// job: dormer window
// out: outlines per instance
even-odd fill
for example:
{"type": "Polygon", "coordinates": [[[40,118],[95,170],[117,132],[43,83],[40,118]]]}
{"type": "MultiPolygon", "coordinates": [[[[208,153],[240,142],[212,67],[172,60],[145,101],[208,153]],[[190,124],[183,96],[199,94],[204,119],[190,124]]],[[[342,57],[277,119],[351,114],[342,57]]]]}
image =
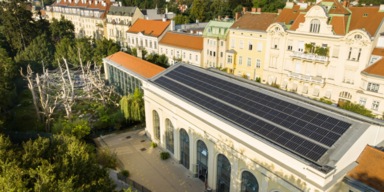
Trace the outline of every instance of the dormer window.
{"type": "Polygon", "coordinates": [[[294,22],[294,20],[291,20],[289,23],[289,25],[292,25],[294,22]]]}
{"type": "Polygon", "coordinates": [[[297,10],[294,10],[294,13],[297,13],[297,10]]]}
{"type": "Polygon", "coordinates": [[[281,28],[277,27],[275,29],[277,32],[281,30],[279,29],[281,28]]]}
{"type": "Polygon", "coordinates": [[[208,33],[212,32],[211,31],[210,27],[209,29],[208,27],[208,33]]]}
{"type": "Polygon", "coordinates": [[[313,19],[311,22],[310,28],[310,32],[315,33],[319,33],[320,27],[320,21],[317,19],[313,19]]]}
{"type": "Polygon", "coordinates": [[[361,40],[362,38],[362,36],[360,35],[356,35],[354,36],[355,40],[361,40]]]}
{"type": "Polygon", "coordinates": [[[362,16],[365,17],[369,16],[368,15],[368,13],[366,13],[362,16]]]}

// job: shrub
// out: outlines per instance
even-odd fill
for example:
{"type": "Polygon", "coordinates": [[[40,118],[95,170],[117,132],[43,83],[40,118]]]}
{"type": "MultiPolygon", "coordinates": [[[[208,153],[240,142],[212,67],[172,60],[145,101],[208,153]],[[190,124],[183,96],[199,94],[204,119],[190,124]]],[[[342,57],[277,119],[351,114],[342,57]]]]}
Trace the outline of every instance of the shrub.
{"type": "Polygon", "coordinates": [[[347,102],[340,105],[340,108],[353,112],[369,117],[373,118],[377,116],[371,113],[373,112],[367,109],[362,105],[355,103],[349,102],[347,102]]]}
{"type": "Polygon", "coordinates": [[[129,177],[129,171],[127,170],[122,170],[120,173],[126,177],[129,177]]]}
{"type": "Polygon", "coordinates": [[[169,158],[169,153],[167,152],[164,152],[160,153],[160,156],[162,160],[165,160],[169,158]]]}
{"type": "Polygon", "coordinates": [[[97,156],[99,164],[106,167],[115,169],[117,165],[117,155],[115,151],[111,151],[107,146],[105,146],[102,148],[97,149],[97,156]]]}
{"type": "Polygon", "coordinates": [[[26,106],[30,105],[30,100],[29,99],[25,99],[20,102],[22,106],[26,106]]]}
{"type": "Polygon", "coordinates": [[[261,78],[260,77],[256,77],[255,81],[261,83],[261,78]]]}
{"type": "Polygon", "coordinates": [[[267,85],[269,85],[276,88],[280,88],[280,85],[274,82],[275,83],[269,84],[267,85]]]}
{"type": "Polygon", "coordinates": [[[318,99],[314,98],[313,99],[317,101],[318,101],[331,105],[332,103],[332,101],[325,97],[323,97],[318,99]]]}
{"type": "Polygon", "coordinates": [[[151,145],[151,147],[156,148],[157,146],[158,145],[154,142],[152,142],[151,145]]]}

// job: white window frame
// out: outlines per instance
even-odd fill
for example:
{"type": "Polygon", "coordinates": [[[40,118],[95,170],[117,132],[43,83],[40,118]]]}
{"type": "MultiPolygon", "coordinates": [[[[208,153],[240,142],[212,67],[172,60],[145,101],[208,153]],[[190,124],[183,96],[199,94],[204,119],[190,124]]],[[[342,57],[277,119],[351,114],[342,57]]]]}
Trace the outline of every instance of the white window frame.
{"type": "Polygon", "coordinates": [[[259,69],[261,68],[261,59],[256,59],[256,63],[255,67],[259,69]]]}
{"type": "Polygon", "coordinates": [[[248,41],[248,50],[252,51],[253,49],[253,41],[248,41]]]}
{"type": "Polygon", "coordinates": [[[239,40],[239,49],[244,49],[244,40],[239,40]]]}
{"type": "Polygon", "coordinates": [[[251,57],[247,57],[247,67],[251,67],[252,65],[252,58],[251,57]]]}
{"type": "Polygon", "coordinates": [[[377,111],[379,108],[380,102],[378,101],[372,101],[372,104],[371,109],[377,111]]]}
{"type": "Polygon", "coordinates": [[[258,42],[257,45],[257,52],[262,52],[262,51],[263,47],[262,49],[263,43],[262,42],[258,42]]]}

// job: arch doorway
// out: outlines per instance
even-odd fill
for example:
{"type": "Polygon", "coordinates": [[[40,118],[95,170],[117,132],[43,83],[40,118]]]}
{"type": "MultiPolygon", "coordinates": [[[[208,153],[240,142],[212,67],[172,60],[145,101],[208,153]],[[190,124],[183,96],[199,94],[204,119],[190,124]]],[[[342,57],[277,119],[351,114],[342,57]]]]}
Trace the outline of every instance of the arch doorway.
{"type": "Polygon", "coordinates": [[[253,174],[247,171],[245,171],[242,173],[241,186],[241,192],[258,192],[259,190],[259,186],[257,180],[253,174]]]}
{"type": "Polygon", "coordinates": [[[231,166],[229,161],[224,155],[220,154],[218,155],[217,166],[217,192],[229,192],[230,190],[230,184],[231,170],[231,166]]]}
{"type": "Polygon", "coordinates": [[[180,152],[181,160],[180,160],[182,165],[188,169],[189,169],[189,137],[187,133],[184,129],[181,129],[180,132],[180,152]]]}
{"type": "Polygon", "coordinates": [[[166,147],[173,155],[174,153],[174,128],[171,121],[168,119],[166,119],[166,147]]]}
{"type": "Polygon", "coordinates": [[[208,151],[207,147],[203,141],[199,140],[197,143],[197,164],[199,165],[199,169],[198,173],[199,179],[200,179],[204,182],[208,181],[207,180],[208,168],[208,151]]]}

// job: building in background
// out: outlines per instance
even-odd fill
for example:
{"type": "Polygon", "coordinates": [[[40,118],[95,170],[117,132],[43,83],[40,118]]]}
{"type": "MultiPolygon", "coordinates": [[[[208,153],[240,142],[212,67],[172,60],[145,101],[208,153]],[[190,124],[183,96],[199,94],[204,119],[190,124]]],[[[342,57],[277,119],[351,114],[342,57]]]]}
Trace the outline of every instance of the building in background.
{"type": "MultiPolygon", "coordinates": [[[[381,34],[384,30],[383,22],[384,14],[384,6],[376,7],[350,7],[348,0],[342,4],[335,0],[324,0],[313,6],[305,4],[296,5],[289,1],[274,23],[267,28],[267,49],[262,82],[270,84],[279,84],[280,88],[300,94],[307,97],[320,98],[326,97],[339,104],[346,102],[364,103],[365,99],[383,92],[375,83],[362,76],[361,72],[368,67],[371,60],[371,54],[377,45],[381,34]],[[368,96],[361,96],[362,92],[368,96]]],[[[384,110],[384,100],[376,99],[364,104],[368,109],[381,116],[384,110]]]]}
{"type": "Polygon", "coordinates": [[[177,5],[179,10],[180,10],[181,13],[185,13],[183,12],[189,7],[185,4],[180,4],[182,5],[177,5]]]}
{"type": "Polygon", "coordinates": [[[144,19],[144,16],[138,7],[130,7],[116,6],[112,6],[107,13],[106,26],[106,30],[104,35],[107,39],[111,39],[117,42],[122,48],[126,50],[127,45],[126,33],[129,29],[135,22],[138,19],[144,19]]]}
{"type": "Polygon", "coordinates": [[[301,96],[213,69],[205,69],[181,63],[173,66],[153,77],[143,84],[146,116],[146,135],[163,150],[169,152],[172,158],[179,162],[189,173],[207,182],[207,185],[215,191],[306,192],[369,192],[364,189],[370,189],[374,192],[382,191],[382,186],[371,187],[367,185],[383,184],[383,152],[373,148],[380,148],[384,146],[384,122],[341,109],[301,96]],[[367,154],[367,148],[375,150],[375,154],[367,154]],[[362,175],[365,169],[371,178],[362,175]],[[365,187],[359,188],[355,187],[356,183],[365,187]],[[352,176],[355,180],[345,179],[352,176]]]}
{"type": "Polygon", "coordinates": [[[228,45],[227,39],[229,31],[229,29],[233,24],[235,20],[228,18],[221,18],[219,15],[219,19],[211,20],[205,28],[203,33],[204,41],[204,51],[203,53],[204,63],[203,67],[215,67],[224,68],[225,62],[225,53],[227,49],[228,45]]]}
{"type": "Polygon", "coordinates": [[[123,95],[133,94],[136,88],[142,91],[143,82],[147,81],[147,79],[152,77],[166,69],[159,66],[136,57],[120,51],[103,59],[104,66],[105,72],[105,79],[115,86],[115,90],[118,94],[123,95]]]}
{"type": "Polygon", "coordinates": [[[198,18],[196,21],[196,23],[181,24],[175,25],[175,30],[179,32],[189,33],[198,35],[202,35],[205,28],[208,24],[210,22],[199,22],[198,18]]]}
{"type": "Polygon", "coordinates": [[[143,13],[144,17],[144,19],[149,20],[163,20],[163,18],[167,18],[165,19],[169,20],[176,16],[176,14],[172,12],[168,12],[168,8],[165,8],[165,10],[161,9],[154,8],[156,9],[142,9],[141,12],[143,13]]]}
{"type": "Polygon", "coordinates": [[[228,38],[228,50],[226,54],[225,66],[229,73],[240,76],[245,76],[249,79],[255,80],[257,78],[262,78],[264,64],[266,51],[267,33],[266,31],[270,24],[273,24],[278,15],[277,13],[267,13],[261,12],[261,8],[252,8],[251,12],[247,12],[247,8],[243,8],[243,14],[230,28],[228,38]]]}
{"type": "Polygon", "coordinates": [[[104,35],[104,30],[106,30],[106,21],[107,13],[109,9],[112,5],[117,6],[119,5],[113,0],[93,0],[95,1],[87,0],[58,0],[51,5],[46,7],[46,12],[47,18],[50,22],[54,18],[60,20],[62,16],[66,19],[71,21],[74,25],[75,29],[75,37],[86,37],[84,36],[93,37],[100,40],[104,35]]]}
{"type": "Polygon", "coordinates": [[[203,67],[203,37],[199,35],[190,34],[186,33],[174,32],[168,31],[159,43],[159,55],[165,54],[167,56],[169,65],[172,65],[177,62],[182,61],[199,67],[203,67]]]}

